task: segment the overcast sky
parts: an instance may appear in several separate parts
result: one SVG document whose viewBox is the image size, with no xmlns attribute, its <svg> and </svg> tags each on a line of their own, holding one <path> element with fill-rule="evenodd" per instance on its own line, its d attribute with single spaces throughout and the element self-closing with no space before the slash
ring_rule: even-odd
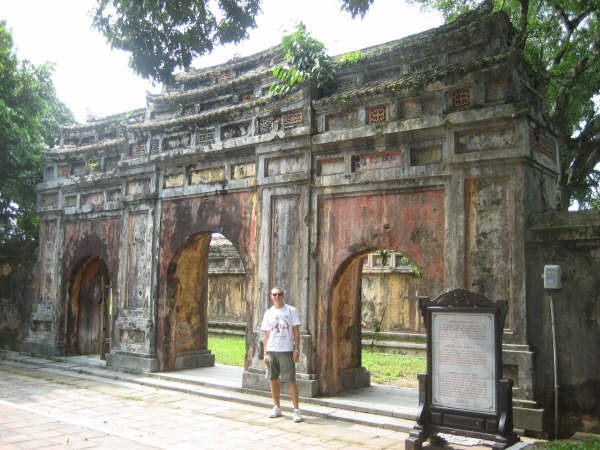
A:
<svg viewBox="0 0 600 450">
<path fill-rule="evenodd" d="M 157 92 L 161 88 L 139 78 L 128 66 L 128 55 L 122 51 L 111 50 L 101 35 L 91 28 L 90 12 L 96 0 L 0 0 L 0 20 L 5 20 L 12 31 L 14 43 L 19 59 L 28 59 L 37 65 L 50 60 L 55 63 L 54 80 L 58 96 L 73 112 L 78 121 L 84 122 L 89 114 L 103 116 L 145 107 L 145 91 Z M 246 56 L 278 44 L 284 31 L 291 30 L 297 21 L 303 21 L 313 36 L 325 43 L 329 54 L 335 55 L 401 38 L 442 24 L 439 14 L 422 12 L 418 7 L 406 5 L 403 0 L 376 0 L 364 20 L 350 18 L 349 14 L 340 12 L 340 2 L 336 0 L 263 0 L 262 13 L 257 19 L 258 27 L 251 32 L 250 39 L 236 46 L 228 46 L 217 50 L 210 56 L 201 58 L 194 62 L 194 67 L 204 67 L 227 61 L 235 55 Z"/>
</svg>

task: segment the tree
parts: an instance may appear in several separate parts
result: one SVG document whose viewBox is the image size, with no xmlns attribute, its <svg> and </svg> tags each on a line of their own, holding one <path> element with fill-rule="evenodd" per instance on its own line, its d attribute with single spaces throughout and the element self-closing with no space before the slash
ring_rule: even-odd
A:
<svg viewBox="0 0 600 450">
<path fill-rule="evenodd" d="M 447 21 L 451 21 L 459 14 L 478 7 L 506 11 L 518 32 L 512 44 L 515 49 L 523 53 L 535 87 L 545 94 L 546 110 L 552 125 L 558 134 L 561 169 L 558 181 L 559 209 L 567 209 L 573 200 L 577 200 L 582 208 L 600 207 L 599 189 L 600 173 L 596 168 L 600 162 L 600 0 L 408 0 L 441 11 Z"/>
<path fill-rule="evenodd" d="M 167 84 L 172 84 L 174 69 L 189 69 L 193 59 L 211 52 L 215 46 L 230 43 L 237 43 L 246 38 L 249 30 L 256 27 L 256 17 L 260 11 L 261 0 L 219 0 L 215 2 L 207 0 L 97 0 L 97 6 L 93 18 L 93 26 L 104 35 L 111 46 L 131 53 L 130 65 L 133 70 L 144 78 Z M 354 17 L 364 15 L 374 0 L 341 0 L 341 9 L 347 11 Z"/>
<path fill-rule="evenodd" d="M 5 22 L 0 22 L 0 244 L 12 241 L 36 240 L 39 218 L 36 212 L 36 196 L 35 187 L 42 177 L 42 151 L 56 144 L 60 136 L 60 124 L 74 121 L 72 113 L 56 97 L 54 86 L 51 79 L 52 65 L 48 64 L 35 66 L 27 61 L 19 61 L 13 50 L 12 34 L 7 30 Z"/>
</svg>

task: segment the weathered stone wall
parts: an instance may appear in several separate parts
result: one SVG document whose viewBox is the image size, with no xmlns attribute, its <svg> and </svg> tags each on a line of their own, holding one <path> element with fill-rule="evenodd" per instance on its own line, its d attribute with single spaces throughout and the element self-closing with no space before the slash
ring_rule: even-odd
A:
<svg viewBox="0 0 600 450">
<path fill-rule="evenodd" d="M 553 352 L 549 294 L 543 288 L 542 276 L 544 265 L 560 265 L 563 273 L 563 288 L 553 293 L 555 304 L 555 318 L 558 348 L 559 426 L 562 435 L 567 436 L 576 431 L 600 432 L 600 211 L 581 212 L 556 212 L 541 214 L 533 217 L 530 222 L 527 237 L 528 332 L 531 345 L 536 353 L 536 397 L 547 409 L 546 419 L 550 430 L 554 421 L 554 393 Z"/>
<path fill-rule="evenodd" d="M 16 350 L 21 350 L 23 342 L 29 330 L 33 302 L 36 297 L 37 277 L 36 251 L 32 248 L 25 250 L 11 246 L 4 246 L 0 250 L 0 348 Z"/>
</svg>

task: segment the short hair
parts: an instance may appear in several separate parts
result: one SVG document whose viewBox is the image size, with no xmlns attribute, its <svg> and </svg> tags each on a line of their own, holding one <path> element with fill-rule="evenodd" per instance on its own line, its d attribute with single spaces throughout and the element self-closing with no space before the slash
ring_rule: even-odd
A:
<svg viewBox="0 0 600 450">
<path fill-rule="evenodd" d="M 279 290 L 283 295 L 284 293 L 284 292 L 283 288 L 282 288 L 278 286 L 275 286 L 270 289 L 270 295 L 274 294 L 273 293 L 273 290 Z"/>
</svg>

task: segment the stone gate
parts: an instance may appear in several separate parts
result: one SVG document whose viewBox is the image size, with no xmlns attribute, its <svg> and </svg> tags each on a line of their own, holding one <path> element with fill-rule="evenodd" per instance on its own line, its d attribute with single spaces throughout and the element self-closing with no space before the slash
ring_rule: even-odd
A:
<svg viewBox="0 0 600 450">
<path fill-rule="evenodd" d="M 175 88 L 148 97 L 146 108 L 64 128 L 60 146 L 45 152 L 45 178 L 38 188 L 41 219 L 39 296 L 32 315 L 27 348 L 35 353 L 56 354 L 91 352 L 105 353 L 108 367 L 144 371 L 171 370 L 213 364 L 214 357 L 207 346 L 208 251 L 212 232 L 222 233 L 239 251 L 244 265 L 247 325 L 244 387 L 267 390 L 263 374 L 259 328 L 271 285 L 284 286 L 287 301 L 298 308 L 302 318 L 301 359 L 297 370 L 301 395 L 331 394 L 370 383 L 360 359 L 360 285 L 363 256 L 379 248 L 403 253 L 418 266 L 422 277 L 419 295 L 435 296 L 445 290 L 462 287 L 509 303 L 503 347 L 504 375 L 513 379 L 517 423 L 532 430 L 541 427 L 533 389 L 533 355 L 527 340 L 525 230 L 528 215 L 552 207 L 558 160 L 556 141 L 543 116 L 543 99 L 527 80 L 521 59 L 509 50 L 513 31 L 505 15 L 470 13 L 447 25 L 397 41 L 361 50 L 358 62 L 337 64 L 337 91 L 321 98 L 308 84 L 281 98 L 270 95 L 273 67 L 283 60 L 280 47 L 220 65 L 177 75 Z"/>
</svg>

